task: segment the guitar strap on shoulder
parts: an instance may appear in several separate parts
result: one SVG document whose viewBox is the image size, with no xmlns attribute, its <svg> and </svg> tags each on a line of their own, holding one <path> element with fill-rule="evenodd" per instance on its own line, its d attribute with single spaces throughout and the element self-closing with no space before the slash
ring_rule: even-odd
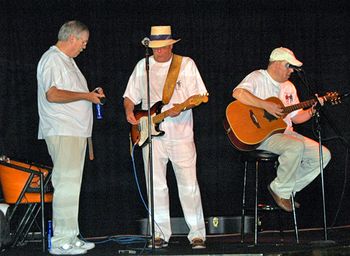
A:
<svg viewBox="0 0 350 256">
<path fill-rule="evenodd" d="M 176 84 L 177 79 L 179 74 L 182 61 L 182 56 L 173 54 L 173 56 L 164 86 L 162 100 L 164 104 L 168 104 L 173 94 Z"/>
</svg>

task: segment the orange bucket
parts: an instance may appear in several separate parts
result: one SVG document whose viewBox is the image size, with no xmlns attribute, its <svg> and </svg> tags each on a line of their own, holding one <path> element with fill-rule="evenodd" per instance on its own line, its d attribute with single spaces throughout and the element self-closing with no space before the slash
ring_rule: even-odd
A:
<svg viewBox="0 0 350 256">
<path fill-rule="evenodd" d="M 0 180 L 3 192 L 4 199 L 6 203 L 11 204 L 16 203 L 31 173 L 20 170 L 15 167 L 17 166 L 33 170 L 43 172 L 45 177 L 49 172 L 47 169 L 39 167 L 26 163 L 10 160 L 9 164 L 14 165 L 12 167 L 0 163 Z M 22 203 L 36 203 L 40 202 L 40 192 L 26 192 L 21 202 Z M 40 188 L 40 179 L 38 175 L 34 175 L 31 183 L 28 188 Z M 53 193 L 44 193 L 45 202 L 52 202 Z"/>
</svg>

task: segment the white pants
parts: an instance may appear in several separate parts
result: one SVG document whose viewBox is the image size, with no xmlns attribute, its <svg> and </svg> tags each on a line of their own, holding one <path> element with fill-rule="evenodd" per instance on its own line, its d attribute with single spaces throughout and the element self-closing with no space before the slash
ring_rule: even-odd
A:
<svg viewBox="0 0 350 256">
<path fill-rule="evenodd" d="M 160 237 L 168 242 L 172 233 L 170 220 L 168 187 L 166 178 L 167 164 L 170 159 L 175 174 L 178 188 L 179 197 L 186 222 L 189 228 L 188 240 L 191 240 L 196 237 L 205 240 L 206 235 L 205 226 L 200 193 L 196 175 L 196 151 L 194 142 L 176 143 L 163 140 L 159 138 L 154 138 L 152 143 L 153 153 L 153 176 L 154 198 L 154 209 L 155 231 L 156 237 Z M 149 146 L 143 147 L 143 154 L 146 178 L 148 191 L 149 191 L 149 175 L 148 158 Z"/>
<path fill-rule="evenodd" d="M 278 162 L 279 160 L 279 166 L 277 170 L 277 176 L 270 185 L 272 190 L 279 196 L 288 200 L 292 194 L 300 191 L 315 179 L 320 173 L 319 143 L 288 129 L 284 134 L 274 134 L 260 145 L 257 149 L 267 150 L 279 155 Z M 323 157 L 323 168 L 327 165 L 331 158 L 330 151 L 324 146 L 322 147 Z"/>
<path fill-rule="evenodd" d="M 53 163 L 52 183 L 54 188 L 54 193 L 52 206 L 53 210 L 53 227 L 52 248 L 59 247 L 65 244 L 73 244 L 76 240 L 79 233 L 78 216 L 80 191 L 83 171 L 86 148 L 86 138 L 79 137 L 59 136 L 50 136 L 45 139 L 47 144 L 49 153 L 52 159 Z"/>
</svg>

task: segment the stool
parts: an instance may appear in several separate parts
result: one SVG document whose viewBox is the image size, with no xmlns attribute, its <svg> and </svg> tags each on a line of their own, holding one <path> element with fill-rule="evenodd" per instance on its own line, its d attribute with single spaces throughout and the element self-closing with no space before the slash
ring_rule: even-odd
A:
<svg viewBox="0 0 350 256">
<path fill-rule="evenodd" d="M 259 164 L 263 162 L 270 162 L 274 163 L 276 168 L 278 164 L 278 159 L 279 155 L 273 153 L 268 151 L 262 150 L 256 150 L 252 151 L 241 151 L 241 159 L 244 163 L 244 175 L 243 186 L 242 201 L 241 224 L 241 243 L 245 242 L 244 241 L 244 227 L 246 208 L 246 195 L 247 175 L 248 163 L 255 163 L 255 196 L 254 217 L 254 244 L 257 245 L 258 243 L 258 188 L 259 182 L 258 184 L 259 179 L 258 178 Z M 292 202 L 293 216 L 296 242 L 299 243 L 299 239 L 298 232 L 295 208 L 294 195 L 291 196 Z"/>
</svg>

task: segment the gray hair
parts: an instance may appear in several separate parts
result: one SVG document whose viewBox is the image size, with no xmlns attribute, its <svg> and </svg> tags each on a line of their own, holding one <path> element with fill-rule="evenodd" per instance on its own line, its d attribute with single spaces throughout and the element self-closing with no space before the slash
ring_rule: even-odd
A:
<svg viewBox="0 0 350 256">
<path fill-rule="evenodd" d="M 58 35 L 58 40 L 61 41 L 67 41 L 68 37 L 71 35 L 73 35 L 79 38 L 81 32 L 85 31 L 89 32 L 88 27 L 84 24 L 81 22 L 76 20 L 72 20 L 72 21 L 65 22 L 60 29 Z"/>
</svg>

